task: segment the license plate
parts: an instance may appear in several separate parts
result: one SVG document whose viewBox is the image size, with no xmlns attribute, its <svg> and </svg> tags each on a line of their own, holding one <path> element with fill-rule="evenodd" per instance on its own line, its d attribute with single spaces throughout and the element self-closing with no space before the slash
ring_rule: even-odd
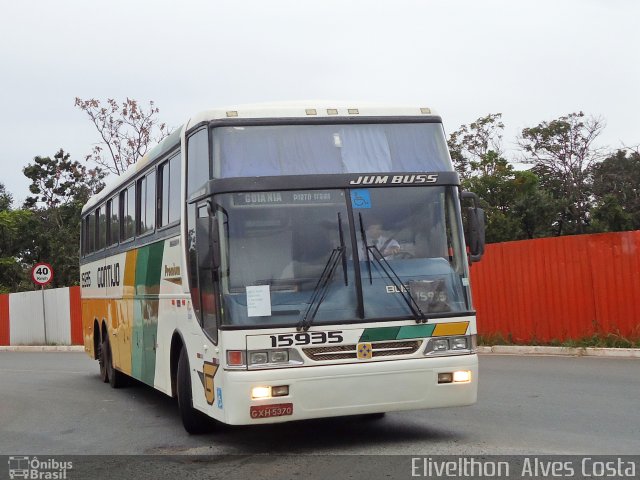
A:
<svg viewBox="0 0 640 480">
<path fill-rule="evenodd" d="M 252 419 L 256 419 L 272 417 L 292 415 L 293 411 L 293 403 L 284 403 L 282 404 L 276 404 L 256 406 L 250 406 L 250 415 Z"/>
</svg>

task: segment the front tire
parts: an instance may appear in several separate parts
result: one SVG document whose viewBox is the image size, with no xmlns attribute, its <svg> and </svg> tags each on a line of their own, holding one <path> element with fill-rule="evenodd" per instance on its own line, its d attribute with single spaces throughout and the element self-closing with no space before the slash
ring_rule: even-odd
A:
<svg viewBox="0 0 640 480">
<path fill-rule="evenodd" d="M 193 408 L 190 368 L 186 348 L 183 347 L 180 352 L 177 370 L 177 397 L 180 414 L 184 428 L 190 434 L 199 434 L 208 432 L 212 430 L 212 420 L 207 416 L 201 412 Z"/>
</svg>

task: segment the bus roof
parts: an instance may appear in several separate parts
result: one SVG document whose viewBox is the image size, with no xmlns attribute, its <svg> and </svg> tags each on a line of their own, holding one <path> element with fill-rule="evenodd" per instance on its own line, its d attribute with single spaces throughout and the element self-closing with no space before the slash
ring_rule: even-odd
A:
<svg viewBox="0 0 640 480">
<path fill-rule="evenodd" d="M 326 118 L 367 117 L 429 117 L 439 120 L 440 118 L 434 110 L 428 107 L 355 102 L 316 100 L 303 101 L 279 102 L 238 105 L 217 108 L 201 112 L 193 116 L 183 125 L 177 128 L 167 137 L 148 152 L 122 175 L 109 177 L 103 190 L 89 199 L 82 210 L 82 214 L 96 206 L 124 186 L 156 159 L 179 144 L 183 130 L 214 120 L 255 119 L 283 118 L 300 119 Z"/>
<path fill-rule="evenodd" d="M 201 112 L 191 118 L 187 125 L 187 129 L 204 122 L 215 120 L 233 119 L 301 118 L 344 117 L 413 117 L 420 116 L 439 117 L 435 111 L 427 107 L 377 104 L 370 103 L 318 100 L 253 104 L 224 107 Z"/>
</svg>

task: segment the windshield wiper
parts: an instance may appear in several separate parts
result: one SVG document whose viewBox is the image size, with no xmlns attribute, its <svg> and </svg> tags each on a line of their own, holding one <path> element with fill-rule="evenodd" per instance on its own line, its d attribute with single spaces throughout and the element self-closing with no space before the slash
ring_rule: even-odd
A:
<svg viewBox="0 0 640 480">
<path fill-rule="evenodd" d="M 361 213 L 359 213 L 359 219 L 361 234 L 364 245 L 364 254 L 366 255 L 370 284 L 372 284 L 371 262 L 370 257 L 373 256 L 376 260 L 384 273 L 390 280 L 393 284 L 395 288 L 400 294 L 412 313 L 417 323 L 428 322 L 427 318 L 420 308 L 417 302 L 413 296 L 397 274 L 376 246 L 367 244 L 366 231 Z"/>
<path fill-rule="evenodd" d="M 413 314 L 416 321 L 416 323 L 426 323 L 428 320 L 407 286 L 405 285 L 375 244 L 371 246 L 367 246 L 367 250 L 371 251 L 374 258 L 378 263 L 385 274 L 393 284 L 395 288 L 401 295 L 403 299 Z"/>
<path fill-rule="evenodd" d="M 359 222 L 362 240 L 364 245 L 364 249 L 363 252 L 366 257 L 370 284 L 372 284 L 372 279 L 371 262 L 367 243 L 368 243 L 366 234 L 366 230 L 364 227 L 364 223 L 362 219 L 362 213 L 359 212 Z"/>
<path fill-rule="evenodd" d="M 326 296 L 329 289 L 329 283 L 335 271 L 339 261 L 344 256 L 345 248 L 341 246 L 333 249 L 312 294 L 311 299 L 302 319 L 298 324 L 296 328 L 298 331 L 302 330 L 307 331 L 311 325 L 320 306 Z"/>
<path fill-rule="evenodd" d="M 339 236 L 340 246 L 344 252 L 345 246 L 341 214 L 342 213 L 338 212 L 338 216 Z M 348 285 L 347 260 L 346 255 L 342 254 L 342 263 L 343 271 L 345 286 L 349 286 Z"/>
</svg>

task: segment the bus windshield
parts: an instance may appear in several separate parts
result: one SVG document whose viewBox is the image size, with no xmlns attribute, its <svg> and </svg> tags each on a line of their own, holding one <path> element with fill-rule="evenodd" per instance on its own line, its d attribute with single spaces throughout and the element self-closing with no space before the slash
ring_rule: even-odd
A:
<svg viewBox="0 0 640 480">
<path fill-rule="evenodd" d="M 221 248 L 221 289 L 223 305 L 223 325 L 251 325 L 256 326 L 295 325 L 301 322 L 312 302 L 317 310 L 314 320 L 316 324 L 374 321 L 416 317 L 406 298 L 414 299 L 425 316 L 461 312 L 471 310 L 466 255 L 462 248 L 462 231 L 455 203 L 457 190 L 453 187 L 392 187 L 388 188 L 278 191 L 221 194 L 216 196 Z M 318 299 L 318 287 L 324 275 L 326 293 Z M 363 314 L 358 315 L 358 305 L 363 304 Z"/>
<path fill-rule="evenodd" d="M 378 124 L 337 124 L 241 126 L 217 127 L 213 129 L 213 176 L 217 178 L 317 174 L 333 174 L 363 172 L 398 172 L 453 171 L 444 133 L 441 123 L 382 123 Z"/>
</svg>

